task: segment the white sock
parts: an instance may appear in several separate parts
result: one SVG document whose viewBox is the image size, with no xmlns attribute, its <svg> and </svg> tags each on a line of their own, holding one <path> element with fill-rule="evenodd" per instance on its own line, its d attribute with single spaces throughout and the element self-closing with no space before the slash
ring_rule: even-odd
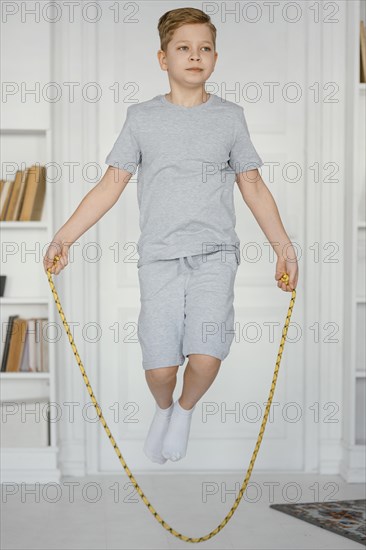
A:
<svg viewBox="0 0 366 550">
<path fill-rule="evenodd" d="M 163 457 L 175 461 L 182 459 L 186 454 L 192 416 L 195 406 L 188 410 L 184 409 L 179 403 L 178 398 L 174 405 L 173 412 L 170 421 L 163 444 L 162 453 Z"/>
<path fill-rule="evenodd" d="M 152 462 L 156 462 L 162 464 L 166 462 L 166 458 L 163 457 L 161 452 L 164 438 L 171 418 L 174 406 L 173 401 L 169 408 L 163 409 L 160 408 L 157 403 L 155 413 L 146 438 L 143 450 L 145 454 Z"/>
</svg>

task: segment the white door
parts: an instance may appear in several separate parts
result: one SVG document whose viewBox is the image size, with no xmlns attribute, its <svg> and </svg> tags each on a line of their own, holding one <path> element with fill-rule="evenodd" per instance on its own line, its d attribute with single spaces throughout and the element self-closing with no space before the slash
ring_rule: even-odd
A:
<svg viewBox="0 0 366 550">
<path fill-rule="evenodd" d="M 165 463 L 165 470 L 244 469 L 248 466 L 258 435 L 270 388 L 282 331 L 291 295 L 278 290 L 274 279 L 275 257 L 264 235 L 235 185 L 236 228 L 241 241 L 241 260 L 235 286 L 236 334 L 229 357 L 222 363 L 220 372 L 214 383 L 198 404 L 192 424 L 187 457 L 179 464 Z M 273 25 L 264 16 L 256 23 L 248 23 L 240 13 L 237 19 L 218 13 L 211 17 L 218 30 L 217 48 L 220 55 L 215 70 L 207 84 L 207 90 L 244 106 L 251 137 L 265 165 L 262 169 L 262 177 L 276 200 L 285 227 L 291 239 L 301 246 L 304 241 L 304 213 L 306 176 L 299 177 L 299 171 L 304 164 L 305 134 L 305 103 L 299 96 L 306 80 L 305 43 L 305 17 L 291 25 L 281 17 Z M 132 471 L 161 470 L 161 466 L 152 463 L 143 454 L 142 449 L 155 404 L 146 383 L 137 336 L 137 322 L 140 303 L 137 271 L 138 211 L 135 176 L 129 183 L 120 200 L 99 223 L 99 242 L 104 255 L 100 264 L 100 319 L 104 335 L 100 343 L 99 404 L 124 457 Z M 173 2 L 144 2 L 120 14 L 120 23 L 113 23 L 113 13 L 101 19 L 98 49 L 98 67 L 103 94 L 100 104 L 100 158 L 104 161 L 122 127 L 128 105 L 169 91 L 168 75 L 160 70 L 156 54 L 159 48 L 157 25 L 159 17 L 173 6 Z M 304 368 L 303 307 L 301 281 L 281 365 L 271 411 L 255 468 L 262 470 L 299 470 L 303 467 L 304 395 Z M 99 463 L 101 472 L 118 472 L 122 467 L 105 433 L 100 438 Z M 180 369 L 174 397 L 179 397 L 184 366 Z"/>
</svg>

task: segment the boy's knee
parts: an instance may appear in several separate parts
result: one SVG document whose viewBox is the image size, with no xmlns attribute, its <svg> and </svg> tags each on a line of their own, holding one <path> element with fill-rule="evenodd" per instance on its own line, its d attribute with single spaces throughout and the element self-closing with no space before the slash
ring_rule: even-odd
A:
<svg viewBox="0 0 366 550">
<path fill-rule="evenodd" d="M 199 369 L 205 368 L 212 369 L 218 369 L 220 366 L 222 361 L 218 358 L 210 355 L 202 354 L 189 354 L 188 356 L 191 367 Z"/>
<path fill-rule="evenodd" d="M 179 366 L 170 366 L 168 367 L 164 367 L 147 370 L 145 372 L 145 376 L 156 383 L 165 383 L 175 377 Z"/>
</svg>

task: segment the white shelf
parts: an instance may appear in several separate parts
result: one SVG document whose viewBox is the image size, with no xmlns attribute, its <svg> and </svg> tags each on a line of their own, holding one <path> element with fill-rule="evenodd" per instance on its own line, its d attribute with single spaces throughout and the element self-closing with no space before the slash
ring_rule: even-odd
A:
<svg viewBox="0 0 366 550">
<path fill-rule="evenodd" d="M 45 134 L 50 130 L 47 128 L 1 128 L 0 131 L 0 135 L 32 135 Z"/>
<path fill-rule="evenodd" d="M 36 454 L 37 453 L 42 449 L 43 452 L 54 453 L 52 452 L 59 450 L 58 446 L 53 445 L 49 445 L 47 446 L 42 448 L 43 447 L 7 447 L 2 449 L 2 452 L 17 453 L 32 453 Z"/>
<path fill-rule="evenodd" d="M 1 230 L 8 229 L 37 229 L 47 230 L 48 226 L 47 222 L 41 221 L 1 221 L 0 224 L 0 228 Z M 45 209 L 45 204 L 44 207 Z"/>
<path fill-rule="evenodd" d="M 0 380 L 3 379 L 17 379 L 21 380 L 34 379 L 49 379 L 50 377 L 50 373 L 48 372 L 8 372 L 4 371 L 6 372 L 0 372 Z"/>
<path fill-rule="evenodd" d="M 359 221 L 357 225 L 358 229 L 365 229 L 366 227 L 366 221 Z"/>
<path fill-rule="evenodd" d="M 49 299 L 44 297 L 12 297 L 14 298 L 1 297 L 0 300 L 0 305 L 40 305 L 38 304 L 48 305 L 49 301 Z"/>
</svg>

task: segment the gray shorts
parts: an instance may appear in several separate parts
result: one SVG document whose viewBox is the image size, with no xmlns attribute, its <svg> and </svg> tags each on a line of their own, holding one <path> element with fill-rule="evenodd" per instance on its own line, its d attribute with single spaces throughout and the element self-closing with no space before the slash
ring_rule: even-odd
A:
<svg viewBox="0 0 366 550">
<path fill-rule="evenodd" d="M 141 265 L 138 269 L 141 308 L 138 319 L 138 339 L 142 350 L 143 366 L 145 370 L 169 366 L 182 365 L 189 354 L 194 353 L 211 355 L 222 360 L 228 355 L 234 336 L 234 283 L 240 259 L 240 252 L 238 248 L 229 250 L 218 250 L 213 252 L 165 260 L 160 260 Z"/>
</svg>

